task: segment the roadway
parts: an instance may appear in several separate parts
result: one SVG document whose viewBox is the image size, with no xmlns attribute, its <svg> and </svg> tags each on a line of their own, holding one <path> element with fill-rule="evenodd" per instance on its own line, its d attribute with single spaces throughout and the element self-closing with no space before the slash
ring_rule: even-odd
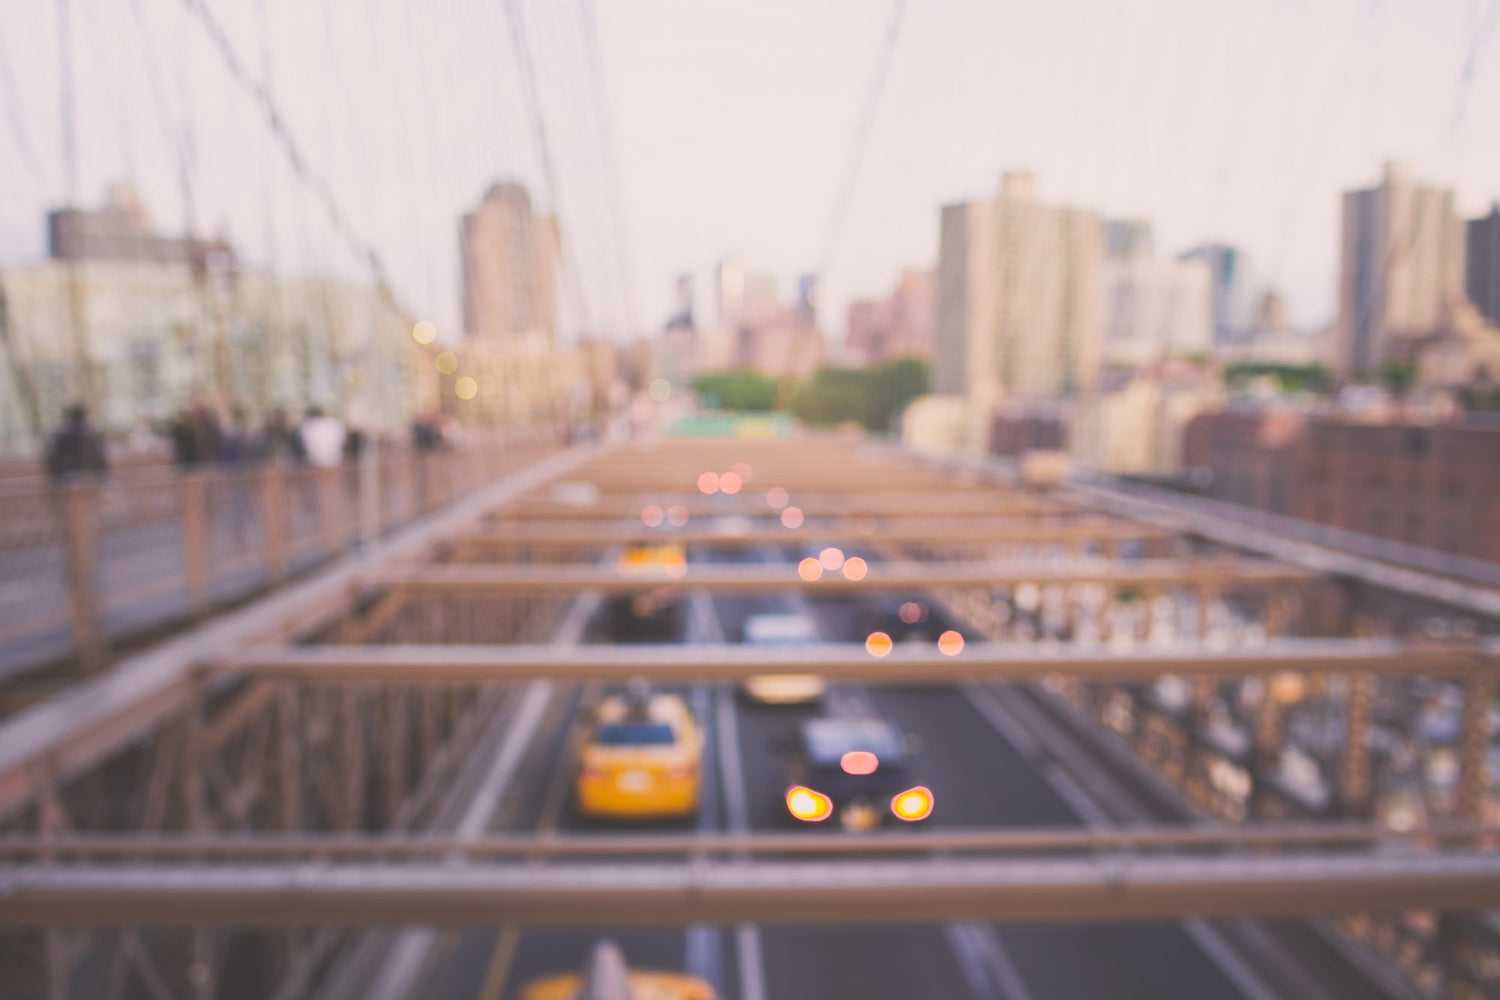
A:
<svg viewBox="0 0 1500 1000">
<path fill-rule="evenodd" d="M 706 928 L 656 930 L 486 928 L 469 930 L 448 943 L 420 994 L 449 1000 L 506 997 L 531 978 L 576 968 L 594 941 L 605 935 L 618 940 L 635 968 L 686 969 L 711 980 L 723 996 L 743 1000 L 797 1000 L 808 997 L 878 1000 L 932 996 L 989 1000 L 1128 1000 L 1168 996 L 1260 1000 L 1229 971 L 1178 923 L 1006 926 L 955 924 L 945 926 Z M 1086 820 L 1053 773 L 1045 775 L 1019 750 L 1011 735 L 954 686 L 887 688 L 841 685 L 829 691 L 828 702 L 837 712 L 873 708 L 918 740 L 916 772 L 936 793 L 936 827 L 1082 826 Z M 687 690 L 706 734 L 704 794 L 697 826 L 706 829 L 784 830 L 782 758 L 807 708 L 751 705 L 723 684 Z M 575 760 L 576 718 L 599 689 L 573 687 L 555 699 L 507 798 L 490 824 L 494 831 L 579 829 L 570 801 Z M 714 595 L 693 594 L 684 639 L 737 641 L 749 614 L 806 608 L 827 640 L 860 640 L 872 599 L 858 596 L 805 599 L 796 594 Z M 801 551 L 693 548 L 692 561 L 774 560 L 800 557 Z M 611 641 L 596 620 L 587 639 Z"/>
</svg>

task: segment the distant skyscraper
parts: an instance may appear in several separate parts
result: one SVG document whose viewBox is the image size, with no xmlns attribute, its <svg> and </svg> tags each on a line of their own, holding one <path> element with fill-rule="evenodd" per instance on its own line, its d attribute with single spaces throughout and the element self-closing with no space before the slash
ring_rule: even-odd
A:
<svg viewBox="0 0 1500 1000">
<path fill-rule="evenodd" d="M 895 290 L 888 297 L 878 300 L 856 300 L 848 306 L 845 348 L 856 363 L 874 364 L 905 356 L 931 357 L 933 350 L 933 336 L 935 317 L 936 274 L 929 270 L 905 270 Z"/>
<path fill-rule="evenodd" d="M 667 330 L 683 329 L 690 330 L 695 328 L 694 309 L 694 281 L 691 272 L 683 272 L 677 277 L 675 285 L 675 299 L 674 310 L 666 325 Z"/>
<path fill-rule="evenodd" d="M 943 207 L 941 220 L 934 361 L 934 392 L 965 395 L 976 418 L 988 421 L 988 410 L 1002 397 L 1026 399 L 1065 395 L 1092 387 L 1099 369 L 1100 331 L 1098 292 L 1103 240 L 1098 216 L 1092 211 L 1043 205 L 1035 196 L 1032 174 L 1006 173 L 996 199 Z"/>
<path fill-rule="evenodd" d="M 1441 329 L 1462 297 L 1463 233 L 1454 211 L 1453 191 L 1419 185 L 1404 164 L 1387 164 L 1380 187 L 1345 192 L 1343 198 L 1339 313 L 1336 324 L 1336 363 L 1341 376 L 1366 376 L 1395 353 L 1401 339 L 1428 335 Z"/>
<path fill-rule="evenodd" d="M 804 274 L 799 276 L 797 284 L 797 297 L 796 308 L 799 318 L 810 324 L 816 324 L 817 312 L 817 299 L 818 285 L 816 275 L 810 274 Z"/>
<path fill-rule="evenodd" d="M 1107 259 L 1129 259 L 1150 258 L 1154 253 L 1154 239 L 1152 226 L 1149 220 L 1139 219 L 1105 220 L 1103 224 L 1104 254 Z"/>
<path fill-rule="evenodd" d="M 1489 215 L 1467 222 L 1467 265 L 1466 290 L 1469 298 L 1484 317 L 1492 324 L 1500 326 L 1500 203 L 1494 203 Z"/>
<path fill-rule="evenodd" d="M 1196 260 L 1206 262 L 1210 272 L 1213 330 L 1216 341 L 1223 342 L 1233 338 L 1239 328 L 1245 282 L 1243 255 L 1237 248 L 1226 244 L 1212 242 L 1196 246 L 1179 255 L 1180 260 Z"/>
<path fill-rule="evenodd" d="M 771 275 L 747 268 L 738 258 L 730 257 L 720 262 L 716 270 L 717 324 L 725 328 L 738 328 L 745 325 L 766 322 L 778 313 L 775 280 Z"/>
<path fill-rule="evenodd" d="M 1101 268 L 1104 323 L 1103 353 L 1105 362 L 1125 366 L 1144 366 L 1164 360 L 1210 354 L 1213 345 L 1211 271 L 1205 261 L 1160 259 L 1149 256 L 1106 260 Z"/>
<path fill-rule="evenodd" d="M 547 345 L 555 341 L 557 318 L 557 279 L 558 231 L 554 218 L 535 214 L 525 187 L 508 182 L 491 185 L 479 207 L 463 216 L 461 227 L 461 250 L 463 265 L 463 295 L 465 334 L 500 344 L 515 343 L 526 337 L 540 337 Z"/>
</svg>

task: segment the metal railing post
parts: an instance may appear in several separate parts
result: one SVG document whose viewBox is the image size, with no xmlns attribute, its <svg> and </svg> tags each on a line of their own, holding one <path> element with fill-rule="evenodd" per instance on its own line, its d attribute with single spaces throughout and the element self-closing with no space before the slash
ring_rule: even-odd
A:
<svg viewBox="0 0 1500 1000">
<path fill-rule="evenodd" d="M 97 575 L 98 486 L 91 482 L 78 482 L 61 488 L 61 525 L 65 559 L 66 585 L 79 661 L 86 670 L 101 664 L 105 652 L 101 619 L 102 604 Z"/>
<path fill-rule="evenodd" d="M 184 563 L 184 578 L 190 613 L 196 617 L 205 613 L 209 605 L 208 530 L 206 483 L 206 473 L 189 471 L 182 473 L 179 481 L 181 498 L 181 517 Z"/>
</svg>

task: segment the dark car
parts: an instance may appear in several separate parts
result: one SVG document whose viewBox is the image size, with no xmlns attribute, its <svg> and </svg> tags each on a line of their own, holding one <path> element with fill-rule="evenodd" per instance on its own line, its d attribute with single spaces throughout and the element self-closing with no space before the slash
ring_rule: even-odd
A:
<svg viewBox="0 0 1500 1000">
<path fill-rule="evenodd" d="M 857 620 L 858 639 L 862 639 L 875 631 L 885 632 L 896 642 L 911 640 L 924 641 L 936 641 L 941 634 L 953 627 L 940 610 L 933 607 L 928 601 L 913 597 L 884 596 L 866 605 Z"/>
<path fill-rule="evenodd" d="M 783 796 L 787 817 L 806 823 L 820 823 L 834 819 L 846 830 L 868 830 L 886 823 L 918 823 L 928 818 L 934 806 L 932 791 L 915 779 L 908 768 L 913 742 L 888 721 L 875 717 L 822 717 L 805 720 L 799 730 L 796 750 L 787 768 L 787 787 Z"/>
</svg>

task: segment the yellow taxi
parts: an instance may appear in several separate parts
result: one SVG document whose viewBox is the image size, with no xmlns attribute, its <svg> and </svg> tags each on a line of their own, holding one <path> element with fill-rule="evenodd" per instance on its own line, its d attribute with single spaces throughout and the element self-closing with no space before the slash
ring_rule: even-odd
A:
<svg viewBox="0 0 1500 1000">
<path fill-rule="evenodd" d="M 628 578 L 642 578 L 679 579 L 685 575 L 687 567 L 687 556 L 685 546 L 677 541 L 635 542 L 625 546 L 618 560 L 618 569 L 621 575 Z"/>
<path fill-rule="evenodd" d="M 624 820 L 684 818 L 697 813 L 703 737 L 684 699 L 677 695 L 653 692 L 638 685 L 623 694 L 604 697 L 597 707 L 583 738 L 576 792 L 578 814 L 586 818 Z"/>
<path fill-rule="evenodd" d="M 706 980 L 678 973 L 629 970 L 620 949 L 614 942 L 604 941 L 597 945 L 580 973 L 557 975 L 530 981 L 516 994 L 514 1000 L 717 1000 L 715 992 Z"/>
<path fill-rule="evenodd" d="M 625 546 L 618 559 L 617 570 L 622 578 L 660 581 L 660 585 L 611 598 L 607 608 L 609 630 L 618 641 L 668 641 L 681 633 L 683 626 L 683 603 L 679 591 L 671 582 L 683 578 L 687 571 L 687 555 L 685 545 L 675 541 L 636 542 Z"/>
</svg>

